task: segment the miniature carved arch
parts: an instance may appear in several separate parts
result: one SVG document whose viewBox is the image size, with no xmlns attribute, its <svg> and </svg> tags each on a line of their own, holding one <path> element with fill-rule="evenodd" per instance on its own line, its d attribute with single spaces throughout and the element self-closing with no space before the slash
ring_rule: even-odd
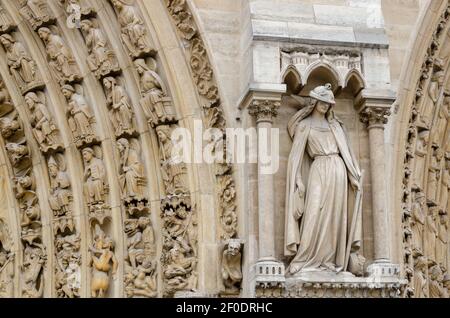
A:
<svg viewBox="0 0 450 318">
<path fill-rule="evenodd" d="M 300 92 L 302 85 L 303 87 L 302 78 L 295 66 L 291 65 L 289 65 L 284 72 L 282 76 L 282 82 L 284 82 L 287 86 L 287 92 L 290 93 L 297 94 Z"/>
</svg>

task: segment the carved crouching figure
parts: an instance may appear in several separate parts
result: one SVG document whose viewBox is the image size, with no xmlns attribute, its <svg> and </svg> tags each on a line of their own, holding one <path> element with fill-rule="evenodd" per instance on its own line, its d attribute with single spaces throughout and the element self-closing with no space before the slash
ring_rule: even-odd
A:
<svg viewBox="0 0 450 318">
<path fill-rule="evenodd" d="M 226 248 L 223 252 L 222 259 L 222 269 L 221 271 L 223 284 L 225 288 L 223 293 L 228 294 L 239 294 L 240 285 L 243 277 L 242 273 L 241 262 L 242 255 L 240 250 L 241 248 L 241 243 L 234 241 L 230 241 Z"/>
</svg>

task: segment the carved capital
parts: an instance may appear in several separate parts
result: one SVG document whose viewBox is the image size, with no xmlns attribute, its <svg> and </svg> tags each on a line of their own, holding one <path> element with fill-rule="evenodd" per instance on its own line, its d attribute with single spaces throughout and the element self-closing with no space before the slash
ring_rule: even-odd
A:
<svg viewBox="0 0 450 318">
<path fill-rule="evenodd" d="M 388 121 L 388 117 L 392 114 L 389 108 L 385 107 L 365 107 L 360 113 L 360 118 L 361 122 L 367 124 L 369 127 L 374 126 L 381 126 L 385 125 Z"/>
<path fill-rule="evenodd" d="M 256 117 L 257 122 L 272 122 L 275 117 L 276 117 L 278 113 L 278 109 L 280 106 L 280 101 L 270 100 L 266 100 L 253 100 L 249 107 L 249 114 Z"/>
</svg>

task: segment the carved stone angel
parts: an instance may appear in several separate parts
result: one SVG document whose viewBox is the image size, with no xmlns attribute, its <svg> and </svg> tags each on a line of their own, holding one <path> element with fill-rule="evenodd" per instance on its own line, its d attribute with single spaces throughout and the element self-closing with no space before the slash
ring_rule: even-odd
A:
<svg viewBox="0 0 450 318">
<path fill-rule="evenodd" d="M 29 108 L 31 115 L 31 125 L 33 129 L 33 133 L 43 152 L 46 152 L 50 149 L 55 150 L 62 147 L 62 142 L 60 136 L 59 131 L 54 123 L 52 116 L 46 106 L 41 100 L 36 93 L 30 92 L 25 95 L 25 101 Z"/>
<path fill-rule="evenodd" d="M 334 96 L 330 84 L 317 87 L 309 94 L 314 102 L 297 112 L 288 124 L 288 130 L 294 141 L 288 162 L 287 175 L 285 234 L 285 256 L 294 256 L 288 270 L 292 274 L 311 271 L 338 273 L 349 271 L 350 254 L 357 254 L 361 243 L 362 175 L 357 161 L 352 151 L 342 124 L 334 115 L 333 108 L 335 104 Z M 305 169 L 309 165 L 309 174 Z"/>
<path fill-rule="evenodd" d="M 48 57 L 50 58 L 49 64 L 54 71 L 57 79 L 61 85 L 77 81 L 81 79 L 80 71 L 72 54 L 69 48 L 64 41 L 61 36 L 56 34 L 52 33 L 50 29 L 46 27 L 41 27 L 38 32 L 39 36 L 43 41 L 45 45 Z"/>
<path fill-rule="evenodd" d="M 119 70 L 119 66 L 115 54 L 110 48 L 107 40 L 102 30 L 93 24 L 95 23 L 90 20 L 83 20 L 81 23 L 81 28 L 84 35 L 86 44 L 89 52 L 89 56 L 87 62 L 90 69 L 96 76 L 98 79 L 113 72 L 117 72 Z"/>
<path fill-rule="evenodd" d="M 111 0 L 111 2 L 117 11 L 119 23 L 121 27 L 121 35 L 122 41 L 128 50 L 131 57 L 136 58 L 148 55 L 154 50 L 147 39 L 147 32 L 143 22 L 131 0 Z"/>
<path fill-rule="evenodd" d="M 44 85 L 43 83 L 38 75 L 36 65 L 34 61 L 28 53 L 23 45 L 8 34 L 4 34 L 0 36 L 0 40 L 6 51 L 6 55 L 10 71 L 18 84 L 22 92 L 23 93 Z"/>
<path fill-rule="evenodd" d="M 171 100 L 167 95 L 166 90 L 160 77 L 156 72 L 156 62 L 153 58 L 149 58 L 150 66 L 147 65 L 144 59 L 138 59 L 133 62 L 140 77 L 140 85 L 142 97 L 141 102 L 147 117 L 151 125 L 155 126 L 159 124 L 169 123 L 175 119 L 175 115 Z"/>
<path fill-rule="evenodd" d="M 91 0 L 59 0 L 60 3 L 65 6 L 65 9 L 68 14 L 76 14 L 78 10 L 80 14 L 80 16 L 87 16 L 91 15 L 96 12 L 95 11 L 91 4 Z"/>
<path fill-rule="evenodd" d="M 73 133 L 76 145 L 79 147 L 85 144 L 89 144 L 96 140 L 96 136 L 94 130 L 95 117 L 92 115 L 91 109 L 83 95 L 75 91 L 74 87 L 70 85 L 64 85 L 62 88 L 62 93 L 66 98 L 69 104 L 68 110 L 69 118 L 69 125 Z"/>
<path fill-rule="evenodd" d="M 34 30 L 44 25 L 49 24 L 55 20 L 55 18 L 47 4 L 45 0 L 21 0 L 21 7 L 20 12 L 30 23 Z"/>
<path fill-rule="evenodd" d="M 116 79 L 112 77 L 108 77 L 103 80 L 103 84 L 105 89 L 107 100 L 107 104 L 110 110 L 110 117 L 115 131 L 115 135 L 118 137 L 125 135 L 132 135 L 136 132 L 135 128 L 134 117 L 134 113 L 132 109 L 130 100 L 128 95 L 124 87 L 117 83 Z"/>
</svg>

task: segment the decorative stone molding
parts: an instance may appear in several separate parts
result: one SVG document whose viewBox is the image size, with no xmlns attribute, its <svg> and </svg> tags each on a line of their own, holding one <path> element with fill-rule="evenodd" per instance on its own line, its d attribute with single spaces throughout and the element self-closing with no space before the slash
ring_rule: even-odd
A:
<svg viewBox="0 0 450 318">
<path fill-rule="evenodd" d="M 340 87 L 346 87 L 351 74 L 354 72 L 363 83 L 362 68 L 362 54 L 357 50 L 349 50 L 325 48 L 321 49 L 308 47 L 304 47 L 286 52 L 281 52 L 282 58 L 281 73 L 284 74 L 288 71 L 289 67 L 294 67 L 300 76 L 301 84 L 306 85 L 309 75 L 319 66 L 325 67 L 334 73 Z"/>
<path fill-rule="evenodd" d="M 273 119 L 277 116 L 278 112 L 278 108 L 280 107 L 280 102 L 266 99 L 267 100 L 260 100 L 254 99 L 249 107 L 249 114 L 256 117 L 257 122 L 273 122 Z"/>
</svg>

